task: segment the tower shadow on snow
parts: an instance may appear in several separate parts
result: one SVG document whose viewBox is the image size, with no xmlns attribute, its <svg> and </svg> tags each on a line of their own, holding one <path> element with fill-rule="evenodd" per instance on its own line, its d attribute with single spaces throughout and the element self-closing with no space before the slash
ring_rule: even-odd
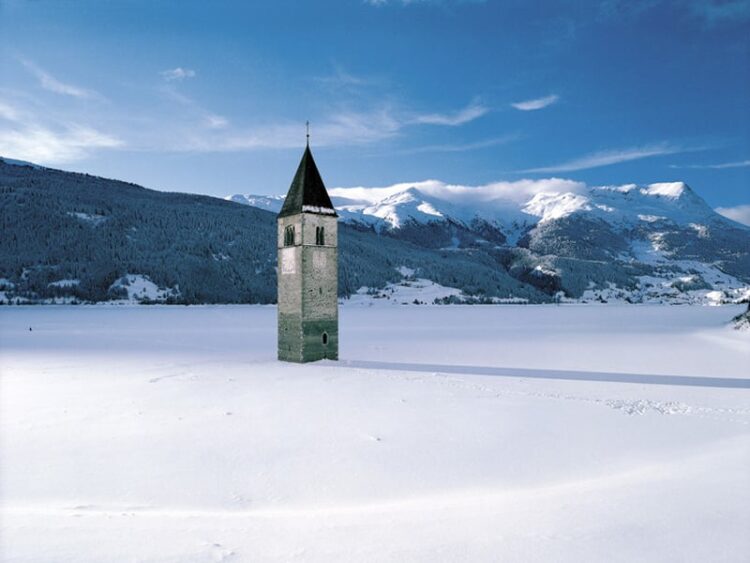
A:
<svg viewBox="0 0 750 563">
<path fill-rule="evenodd" d="M 380 370 L 492 376 L 520 378 L 601 382 L 677 386 L 710 387 L 715 388 L 750 389 L 750 379 L 740 378 L 647 374 L 544 369 L 459 365 L 408 363 L 349 359 L 336 362 L 327 362 L 333 367 Z"/>
</svg>

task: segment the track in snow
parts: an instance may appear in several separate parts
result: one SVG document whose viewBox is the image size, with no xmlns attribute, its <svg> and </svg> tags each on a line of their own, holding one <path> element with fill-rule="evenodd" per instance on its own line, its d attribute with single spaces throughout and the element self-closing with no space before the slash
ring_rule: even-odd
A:
<svg viewBox="0 0 750 563">
<path fill-rule="evenodd" d="M 498 376 L 506 377 L 608 382 L 659 385 L 707 387 L 741 389 L 750 389 L 750 379 L 740 378 L 710 377 L 646 374 L 540 369 L 513 368 L 503 367 L 410 363 L 362 360 L 342 360 L 337 362 L 325 361 L 326 365 L 350 368 L 439 373 Z"/>
</svg>

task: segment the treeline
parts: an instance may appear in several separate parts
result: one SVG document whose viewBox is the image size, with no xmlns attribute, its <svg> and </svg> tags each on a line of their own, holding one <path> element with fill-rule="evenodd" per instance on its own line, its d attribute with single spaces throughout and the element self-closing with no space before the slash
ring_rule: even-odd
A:
<svg viewBox="0 0 750 563">
<path fill-rule="evenodd" d="M 127 291 L 115 282 L 127 274 L 142 274 L 162 288 L 173 288 L 169 303 L 274 303 L 276 298 L 276 222 L 274 213 L 207 196 L 152 191 L 130 183 L 50 169 L 5 164 L 0 158 L 0 291 L 7 297 L 36 302 L 60 298 L 88 303 L 125 298 Z M 399 231 L 378 234 L 369 226 L 340 224 L 339 290 L 344 298 L 364 287 L 380 288 L 403 277 L 397 269 L 408 266 L 418 276 L 461 291 L 476 302 L 517 299 L 535 303 L 555 301 L 560 294 L 575 298 L 591 287 L 607 287 L 610 282 L 625 290 L 637 287 L 638 277 L 653 273 L 655 267 L 636 262 L 616 260 L 615 254 L 626 250 L 626 240 L 599 222 L 562 221 L 537 228 L 520 241 L 518 246 L 505 246 L 505 236 L 493 226 L 482 222 L 466 226 L 451 223 L 420 225 L 412 222 Z M 728 255 L 734 243 L 722 237 L 710 240 L 672 236 L 668 241 L 686 255 L 704 256 L 711 252 Z M 734 252 L 733 268 L 743 270 L 746 262 Z M 703 282 L 698 278 L 690 282 L 697 287 Z"/>
<path fill-rule="evenodd" d="M 96 302 L 126 297 L 125 288 L 112 286 L 125 274 L 144 274 L 160 287 L 179 289 L 169 302 L 182 303 L 274 303 L 276 298 L 276 239 L 275 214 L 258 209 L 204 196 L 153 191 L 129 183 L 49 169 L 9 165 L 0 161 L 0 218 L 3 236 L 0 240 L 0 278 L 4 278 L 5 293 L 33 301 L 67 297 L 83 302 Z M 460 288 L 467 294 L 490 297 L 522 297 L 536 302 L 550 299 L 544 291 L 511 276 L 495 257 L 480 249 L 447 251 L 434 248 L 434 242 L 424 245 L 380 235 L 370 229 L 340 225 L 340 295 L 347 297 L 363 286 L 382 287 L 401 278 L 396 268 L 406 266 L 442 285 Z M 416 242 L 426 234 L 413 231 Z M 73 283 L 59 284 L 60 280 L 77 280 Z"/>
<path fill-rule="evenodd" d="M 80 174 L 0 163 L 0 218 L 3 236 L 0 240 L 0 276 L 14 285 L 14 294 L 34 300 L 70 295 L 81 301 L 99 301 L 122 297 L 122 291 L 109 290 L 116 279 L 128 273 L 146 275 L 159 286 L 180 288 L 178 301 L 188 303 L 269 303 L 275 300 L 275 226 L 271 213 L 204 196 L 157 192 L 126 183 Z M 62 287 L 51 285 L 60 280 L 79 280 L 78 284 Z"/>
</svg>

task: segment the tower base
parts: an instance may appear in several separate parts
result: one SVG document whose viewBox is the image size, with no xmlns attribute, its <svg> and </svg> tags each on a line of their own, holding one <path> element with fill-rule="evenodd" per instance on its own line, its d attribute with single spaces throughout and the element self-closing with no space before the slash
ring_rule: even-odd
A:
<svg viewBox="0 0 750 563">
<path fill-rule="evenodd" d="M 325 359 L 332 360 L 338 360 L 338 320 L 314 320 L 302 321 L 298 315 L 279 315 L 278 338 L 278 360 L 283 361 L 303 363 Z"/>
</svg>

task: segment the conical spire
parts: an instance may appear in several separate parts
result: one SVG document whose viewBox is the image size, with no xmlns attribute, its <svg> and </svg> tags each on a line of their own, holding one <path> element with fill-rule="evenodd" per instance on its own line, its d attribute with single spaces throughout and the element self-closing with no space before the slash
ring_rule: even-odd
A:
<svg viewBox="0 0 750 563">
<path fill-rule="evenodd" d="M 278 217 L 288 216 L 304 212 L 337 216 L 335 210 L 319 173 L 308 144 L 306 147 L 284 203 Z"/>
</svg>

